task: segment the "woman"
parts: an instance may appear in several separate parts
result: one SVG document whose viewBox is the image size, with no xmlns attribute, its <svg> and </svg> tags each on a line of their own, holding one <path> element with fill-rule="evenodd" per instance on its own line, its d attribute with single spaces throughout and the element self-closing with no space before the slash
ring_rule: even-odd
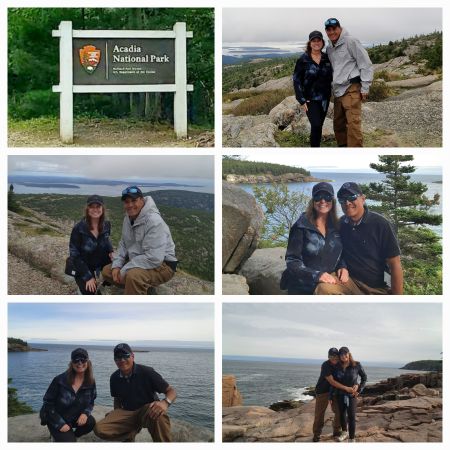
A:
<svg viewBox="0 0 450 450">
<path fill-rule="evenodd" d="M 340 347 L 339 354 L 340 361 L 335 372 L 335 379 L 342 385 L 355 388 L 353 394 L 337 389 L 338 395 L 337 399 L 339 409 L 342 432 L 337 441 L 343 442 L 349 438 L 349 442 L 355 442 L 357 398 L 364 388 L 367 381 L 367 376 L 361 364 L 353 359 L 352 355 L 347 347 Z M 336 391 L 336 388 L 332 388 L 332 392 Z M 358 384 L 358 377 L 361 379 Z"/>
<path fill-rule="evenodd" d="M 326 53 L 322 51 L 325 45 L 322 33 L 319 31 L 313 31 L 309 35 L 305 53 L 297 60 L 293 76 L 294 87 L 296 98 L 305 113 L 306 113 L 311 125 L 310 142 L 311 147 L 320 147 L 322 132 L 322 128 L 330 102 L 333 73 L 331 64 Z"/>
<path fill-rule="evenodd" d="M 69 248 L 70 254 L 75 270 L 75 280 L 82 295 L 92 295 L 97 293 L 97 277 L 104 266 L 110 263 L 113 257 L 113 250 L 110 238 L 110 233 L 111 227 L 109 221 L 105 220 L 106 211 L 102 197 L 94 194 L 87 199 L 84 218 L 74 226 L 71 234 Z"/>
<path fill-rule="evenodd" d="M 45 421 L 52 436 L 56 442 L 75 442 L 76 438 L 91 432 L 96 424 L 92 412 L 96 395 L 96 388 L 92 365 L 86 350 L 82 348 L 77 348 L 71 354 L 71 361 L 67 370 L 54 378 L 45 394 L 43 406 Z"/>
<path fill-rule="evenodd" d="M 287 268 L 283 273 L 280 284 L 281 289 L 287 289 L 289 295 L 302 294 L 313 294 L 319 283 L 329 283 L 334 284 L 347 282 L 349 278 L 345 264 L 341 257 L 343 249 L 338 230 L 338 220 L 336 212 L 336 203 L 333 186 L 325 181 L 314 185 L 312 192 L 312 198 L 309 203 L 306 210 L 292 227 L 290 231 L 286 257 Z"/>
</svg>

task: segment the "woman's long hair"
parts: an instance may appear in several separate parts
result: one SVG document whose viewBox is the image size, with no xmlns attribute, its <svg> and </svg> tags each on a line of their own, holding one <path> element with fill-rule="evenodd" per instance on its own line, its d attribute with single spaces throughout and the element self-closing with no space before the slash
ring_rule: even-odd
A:
<svg viewBox="0 0 450 450">
<path fill-rule="evenodd" d="M 327 221 L 327 226 L 332 225 L 334 229 L 339 230 L 339 220 L 337 215 L 336 206 L 336 200 L 333 196 L 332 203 L 332 207 L 328 214 Z M 315 224 L 317 217 L 317 212 L 314 207 L 314 200 L 311 198 L 307 206 L 306 211 L 306 216 L 311 224 Z"/>
<path fill-rule="evenodd" d="M 350 366 L 355 367 L 358 363 L 359 362 L 355 361 L 351 353 L 351 352 L 348 353 L 349 357 L 349 365 L 352 365 Z M 340 361 L 341 363 L 342 365 L 342 361 Z"/>
<path fill-rule="evenodd" d="M 85 372 L 84 373 L 83 385 L 89 386 L 93 385 L 95 381 L 94 377 L 92 364 L 90 360 L 88 358 L 87 363 L 87 368 Z M 67 376 L 67 381 L 70 386 L 72 386 L 74 382 L 75 378 L 76 372 L 73 367 L 73 363 L 69 362 L 68 368 L 66 372 Z"/>
<path fill-rule="evenodd" d="M 99 233 L 103 232 L 103 228 L 104 222 L 106 218 L 106 209 L 104 205 L 100 205 L 102 206 L 102 214 L 99 219 L 98 228 Z M 84 217 L 86 222 L 87 222 L 89 230 L 93 230 L 92 221 L 88 213 L 88 205 L 86 205 L 84 213 Z"/>
<path fill-rule="evenodd" d="M 311 42 L 309 39 L 306 45 L 305 52 L 311 57 L 312 48 L 311 46 Z M 322 40 L 322 45 L 321 52 L 325 46 L 325 42 L 323 38 Z"/>
</svg>

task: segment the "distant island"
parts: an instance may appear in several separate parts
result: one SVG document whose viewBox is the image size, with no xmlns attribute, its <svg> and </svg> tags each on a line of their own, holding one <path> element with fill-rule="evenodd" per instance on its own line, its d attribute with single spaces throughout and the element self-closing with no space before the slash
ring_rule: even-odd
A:
<svg viewBox="0 0 450 450">
<path fill-rule="evenodd" d="M 408 363 L 404 366 L 399 369 L 403 370 L 412 370 L 431 371 L 442 372 L 442 360 L 418 360 L 420 361 L 416 361 Z"/>
<path fill-rule="evenodd" d="M 35 348 L 30 347 L 27 342 L 17 338 L 8 337 L 8 352 L 17 352 L 38 351 L 47 351 L 47 349 L 43 349 Z"/>
<path fill-rule="evenodd" d="M 19 185 L 21 184 L 28 187 L 35 187 L 54 188 L 75 189 L 80 189 L 80 186 L 71 184 L 55 183 L 41 183 L 25 182 L 23 183 L 18 183 Z"/>
</svg>

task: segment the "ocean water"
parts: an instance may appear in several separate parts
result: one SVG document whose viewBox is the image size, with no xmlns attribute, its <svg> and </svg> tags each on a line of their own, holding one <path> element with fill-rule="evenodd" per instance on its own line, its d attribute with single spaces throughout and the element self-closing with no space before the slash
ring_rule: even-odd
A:
<svg viewBox="0 0 450 450">
<path fill-rule="evenodd" d="M 223 359 L 223 374 L 231 374 L 236 376 L 237 387 L 243 397 L 243 405 L 250 405 L 269 406 L 276 402 L 284 400 L 309 400 L 313 398 L 304 394 L 305 389 L 316 384 L 320 373 L 320 364 L 310 364 L 257 361 L 243 361 Z M 361 361 L 368 377 L 368 383 L 373 383 L 391 377 L 410 372 L 418 373 L 416 371 L 400 370 L 396 368 L 367 366 Z"/>
<path fill-rule="evenodd" d="M 385 179 L 385 175 L 374 172 L 370 173 L 354 173 L 332 172 L 311 172 L 311 175 L 319 179 L 333 180 L 331 182 L 336 194 L 342 184 L 348 181 L 352 181 L 361 184 L 367 184 L 371 182 L 379 182 Z M 428 189 L 425 195 L 431 199 L 436 193 L 441 196 L 440 204 L 430 209 L 430 212 L 436 214 L 442 214 L 442 174 L 433 175 L 427 174 L 420 175 L 416 174 L 412 174 L 410 180 L 425 183 Z M 303 192 L 310 197 L 312 188 L 317 182 L 308 182 L 306 183 L 288 183 L 288 189 L 292 192 Z M 252 194 L 254 185 L 250 184 L 240 184 L 239 187 Z M 442 237 L 442 225 L 440 226 L 430 226 L 430 228 Z M 338 215 L 343 214 L 339 204 L 338 204 Z M 371 201 L 367 201 L 369 208 Z"/>
<path fill-rule="evenodd" d="M 214 350 L 190 349 L 150 348 L 148 353 L 140 352 L 135 352 L 135 362 L 153 367 L 164 379 L 176 389 L 178 397 L 176 403 L 170 409 L 170 416 L 197 425 L 213 430 L 214 424 Z M 54 377 L 67 369 L 73 345 L 38 344 L 29 342 L 32 347 L 48 349 L 48 351 L 38 352 L 8 353 L 8 377 L 13 379 L 12 386 L 18 389 L 18 395 L 20 400 L 24 401 L 38 411 L 42 405 L 42 399 L 50 383 Z M 88 351 L 93 365 L 97 388 L 97 403 L 112 407 L 113 403 L 109 388 L 109 377 L 117 368 L 114 362 L 111 347 L 93 346 L 84 346 Z"/>
</svg>

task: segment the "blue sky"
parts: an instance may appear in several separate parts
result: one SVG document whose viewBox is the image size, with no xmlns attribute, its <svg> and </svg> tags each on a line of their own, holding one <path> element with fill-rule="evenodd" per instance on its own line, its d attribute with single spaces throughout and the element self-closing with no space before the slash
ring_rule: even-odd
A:
<svg viewBox="0 0 450 450">
<path fill-rule="evenodd" d="M 135 303 L 108 304 L 88 303 L 79 304 L 71 303 L 9 303 L 8 308 L 8 336 L 36 342 L 53 341 L 62 343 L 67 342 L 92 340 L 133 341 L 151 340 L 156 341 L 189 341 L 214 342 L 214 322 L 213 313 L 214 309 L 212 304 L 189 304 L 175 303 L 157 304 Z"/>
<path fill-rule="evenodd" d="M 363 361 L 404 363 L 422 359 L 439 359 L 442 348 L 442 308 L 440 304 L 430 303 L 397 303 L 393 304 L 381 303 L 347 303 L 331 304 L 327 303 L 277 304 L 266 303 L 262 304 L 223 304 L 223 355 L 267 356 L 285 358 L 302 358 L 321 359 L 325 357 L 329 347 L 348 346 L 356 358 Z"/>
</svg>

